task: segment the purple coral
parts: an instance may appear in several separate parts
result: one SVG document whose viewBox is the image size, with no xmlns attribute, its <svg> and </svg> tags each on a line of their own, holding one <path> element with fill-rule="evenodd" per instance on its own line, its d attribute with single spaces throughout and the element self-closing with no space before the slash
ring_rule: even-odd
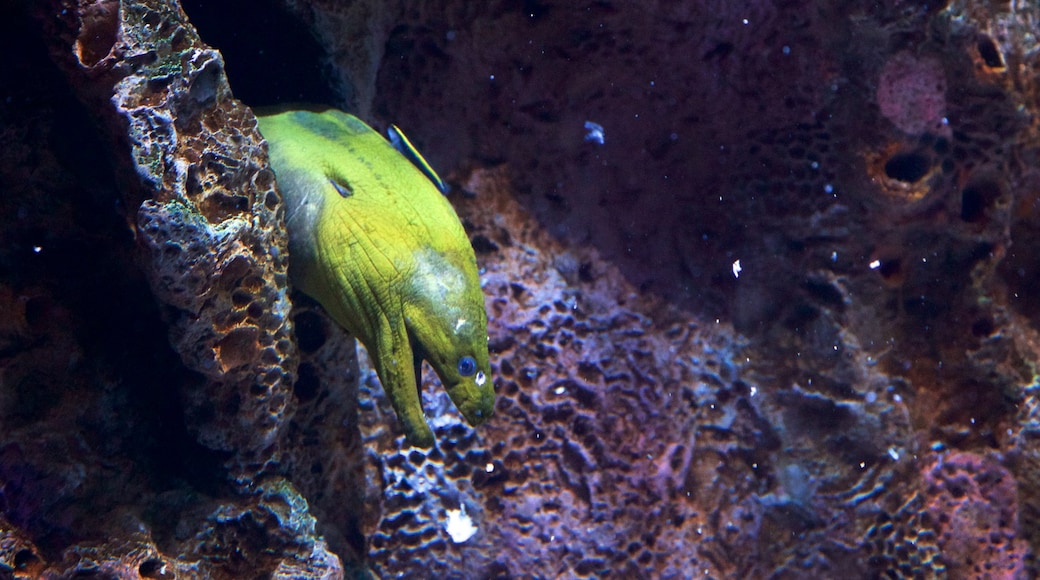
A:
<svg viewBox="0 0 1040 580">
<path fill-rule="evenodd" d="M 915 56 L 905 51 L 891 57 L 882 68 L 877 85 L 877 103 L 883 116 L 908 135 L 918 135 L 927 132 L 949 136 L 950 130 L 946 117 L 946 96 L 947 86 L 944 69 L 936 58 Z"/>
</svg>

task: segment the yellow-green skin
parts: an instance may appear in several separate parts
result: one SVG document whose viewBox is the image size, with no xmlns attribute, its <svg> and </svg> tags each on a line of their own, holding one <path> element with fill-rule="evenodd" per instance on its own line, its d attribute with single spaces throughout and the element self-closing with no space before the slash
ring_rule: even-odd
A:
<svg viewBox="0 0 1040 580">
<path fill-rule="evenodd" d="M 422 411 L 418 370 L 423 359 L 431 364 L 460 413 L 474 426 L 483 422 L 493 413 L 494 401 L 487 345 L 487 318 L 474 252 L 455 211 L 431 181 L 379 134 L 353 116 L 334 110 L 322 112 L 292 111 L 259 117 L 259 128 L 268 143 L 270 162 L 286 202 L 290 257 L 290 278 L 296 286 L 317 300 L 335 320 L 355 335 L 368 348 L 380 379 L 410 444 L 431 447 L 435 440 Z M 471 356 L 476 368 L 468 377 L 461 374 L 458 361 Z"/>
</svg>

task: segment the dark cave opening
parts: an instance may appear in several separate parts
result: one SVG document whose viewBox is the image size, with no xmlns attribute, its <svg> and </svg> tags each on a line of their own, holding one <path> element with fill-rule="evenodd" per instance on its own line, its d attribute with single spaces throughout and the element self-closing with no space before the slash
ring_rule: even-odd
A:
<svg viewBox="0 0 1040 580">
<path fill-rule="evenodd" d="M 142 271 L 137 266 L 135 242 L 126 218 L 116 170 L 106 132 L 76 96 L 50 56 L 27 5 L 0 22 L 0 45 L 19 57 L 0 64 L 5 83 L 0 102 L 0 134 L 6 138 L 0 153 L 0 293 L 15 298 L 0 307 L 0 362 L 5 371 L 0 379 L 0 450 L 0 508 L 5 519 L 31 533 L 44 559 L 58 561 L 69 544 L 106 533 L 113 514 L 139 509 L 147 521 L 154 496 L 173 493 L 183 498 L 219 493 L 226 484 L 222 456 L 198 444 L 185 426 L 179 386 L 194 379 L 169 344 L 168 330 Z M 16 563 L 39 558 L 30 551 L 15 558 Z M 77 485 L 62 485 L 75 478 Z"/>
<path fill-rule="evenodd" d="M 304 25 L 283 3 L 276 0 L 260 0 L 253 2 L 208 2 L 204 0 L 187 0 L 180 4 L 205 43 L 219 50 L 224 58 L 227 74 L 234 96 L 252 107 L 265 107 L 287 104 L 336 104 L 341 100 L 328 83 L 324 64 L 326 55 L 319 43 Z"/>
</svg>

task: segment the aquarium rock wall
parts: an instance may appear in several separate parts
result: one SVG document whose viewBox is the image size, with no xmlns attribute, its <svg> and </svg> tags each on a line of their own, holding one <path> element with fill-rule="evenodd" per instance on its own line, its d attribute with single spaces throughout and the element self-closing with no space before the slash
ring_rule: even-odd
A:
<svg viewBox="0 0 1040 580">
<path fill-rule="evenodd" d="M 1039 7 L 1027 2 L 712 2 L 410 2 L 267 0 L 257 2 L 22 0 L 5 5 L 0 40 L 10 57 L 0 68 L 0 578 L 1028 578 L 1038 576 L 1040 540 L 1040 320 Z M 421 391 L 436 447 L 408 447 L 363 348 L 289 281 L 283 202 L 253 110 L 284 104 L 320 104 L 351 111 L 378 129 L 399 125 L 440 174 L 476 252 L 488 313 L 496 415 L 475 430 L 462 419 L 427 366 Z"/>
</svg>

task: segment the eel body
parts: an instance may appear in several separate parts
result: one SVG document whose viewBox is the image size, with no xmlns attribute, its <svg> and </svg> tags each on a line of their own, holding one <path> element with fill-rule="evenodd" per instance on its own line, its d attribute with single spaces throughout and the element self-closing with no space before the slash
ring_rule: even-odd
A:
<svg viewBox="0 0 1040 580">
<path fill-rule="evenodd" d="M 270 163 L 286 202 L 290 257 L 290 278 L 296 286 L 317 300 L 332 318 L 356 336 L 370 351 L 377 373 L 410 444 L 431 447 L 435 438 L 424 417 L 419 389 L 421 360 L 429 361 L 456 406 L 470 424 L 479 425 L 493 413 L 494 399 L 487 345 L 487 316 L 473 249 L 453 208 L 437 188 L 443 185 L 425 162 L 415 163 L 409 159 L 422 159 L 405 139 L 393 139 L 408 146 L 409 158 L 358 118 L 336 110 L 314 112 L 302 110 L 259 116 L 259 128 L 268 143 Z"/>
</svg>

